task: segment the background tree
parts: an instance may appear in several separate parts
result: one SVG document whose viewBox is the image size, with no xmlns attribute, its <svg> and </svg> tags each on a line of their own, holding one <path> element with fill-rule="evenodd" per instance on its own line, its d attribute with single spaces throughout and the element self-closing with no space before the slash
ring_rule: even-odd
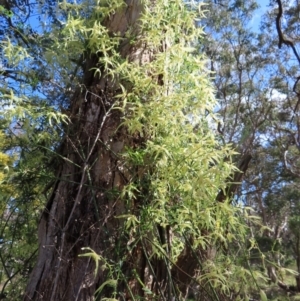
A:
<svg viewBox="0 0 300 301">
<path fill-rule="evenodd" d="M 269 265 L 269 275 L 274 281 L 278 281 L 274 268 L 274 262 L 279 266 L 289 262 L 290 247 L 297 217 L 296 200 L 298 179 L 297 178 L 298 112 L 297 75 L 298 66 L 297 41 L 297 12 L 298 2 L 285 1 L 272 2 L 264 17 L 260 31 L 251 29 L 250 25 L 256 12 L 257 6 L 255 2 L 233 1 L 215 1 L 210 4 L 212 8 L 210 18 L 204 20 L 208 35 L 205 47 L 207 53 L 211 60 L 210 66 L 212 70 L 216 72 L 215 83 L 220 104 L 219 112 L 223 118 L 223 122 L 218 129 L 225 142 L 232 142 L 243 157 L 245 146 L 253 158 L 240 191 L 235 196 L 237 201 L 253 208 L 266 227 L 262 236 L 255 223 L 251 222 L 251 235 L 257 239 L 258 246 L 267 258 L 273 265 Z M 289 290 L 289 286 L 279 282 L 284 289 Z M 237 162 L 242 157 L 236 156 Z M 293 254 L 298 258 L 294 249 Z M 286 255 L 284 261 L 282 255 Z"/>
<path fill-rule="evenodd" d="M 0 225 L 1 241 L 0 261 L 1 271 L 1 298 L 5 297 L 10 300 L 20 300 L 36 259 L 37 251 L 37 235 L 36 226 L 45 203 L 51 186 L 56 180 L 52 172 L 56 169 L 52 156 L 61 138 L 61 133 L 58 129 L 55 119 L 59 121 L 61 113 L 54 113 L 59 97 L 64 89 L 59 90 L 57 84 L 45 75 L 47 61 L 41 53 L 46 54 L 45 47 L 49 45 L 48 35 L 38 35 L 42 30 L 30 26 L 33 17 L 37 12 L 37 7 L 27 2 L 2 1 L 0 6 L 1 42 L 0 84 L 1 132 L 1 177 L 0 199 L 1 205 L 1 221 Z M 46 6 L 50 3 L 44 3 L 43 9 L 50 13 Z"/>
</svg>

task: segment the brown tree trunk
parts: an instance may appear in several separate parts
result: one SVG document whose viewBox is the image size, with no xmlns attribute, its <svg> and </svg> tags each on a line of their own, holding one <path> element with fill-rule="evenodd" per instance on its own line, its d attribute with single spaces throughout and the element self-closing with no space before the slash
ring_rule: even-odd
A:
<svg viewBox="0 0 300 301">
<path fill-rule="evenodd" d="M 117 110 L 109 111 L 114 101 L 114 96 L 119 93 L 104 71 L 101 78 L 94 76 L 91 67 L 98 67 L 98 56 L 89 54 L 85 63 L 84 91 L 78 90 L 73 97 L 71 103 L 71 123 L 68 132 L 65 136 L 60 155 L 64 158 L 57 176 L 58 180 L 41 218 L 39 226 L 39 251 L 37 263 L 32 273 L 23 300 L 38 300 L 49 301 L 72 300 L 83 301 L 94 300 L 94 295 L 97 288 L 106 281 L 117 277 L 118 275 L 110 275 L 109 263 L 120 262 L 120 271 L 128 281 L 119 281 L 119 286 L 116 290 L 123 299 L 130 299 L 128 288 L 135 297 L 143 294 L 137 275 L 142 281 L 146 281 L 144 273 L 145 261 L 141 245 L 137 246 L 131 253 L 127 251 L 128 237 L 124 234 L 122 220 L 114 217 L 125 213 L 125 206 L 116 196 L 127 181 L 117 156 L 124 147 L 133 143 L 126 135 L 125 130 L 120 126 L 122 114 Z M 128 1 L 126 7 L 109 18 L 106 23 L 108 30 L 125 36 L 126 30 L 131 27 L 138 31 L 137 21 L 142 11 L 141 0 Z M 79 257 L 83 252 L 81 247 L 89 247 L 107 261 L 100 259 L 98 271 L 95 276 L 95 261 L 90 257 Z M 133 46 L 125 41 L 119 50 L 122 55 L 136 59 L 137 45 Z M 110 286 L 106 286 L 101 294 L 111 297 L 114 289 Z M 141 64 L 145 57 L 139 57 Z"/>
<path fill-rule="evenodd" d="M 157 225 L 157 233 L 151 233 L 148 238 L 136 239 L 133 244 L 131 234 L 126 231 L 123 220 L 115 217 L 129 213 L 137 216 L 144 199 L 134 200 L 128 205 L 119 197 L 119 193 L 137 171 L 126 168 L 119 155 L 126 147 L 141 146 L 144 142 L 142 136 L 129 136 L 122 124 L 123 113 L 119 110 L 111 110 L 116 95 L 120 94 L 118 84 L 109 77 L 105 71 L 101 69 L 101 77 L 93 75 L 92 67 L 102 68 L 98 64 L 99 59 L 96 55 L 87 54 L 85 64 L 85 75 L 83 84 L 74 95 L 71 101 L 71 123 L 65 136 L 59 155 L 63 159 L 58 170 L 57 181 L 41 218 L 39 226 L 39 251 L 37 263 L 31 275 L 23 300 L 61 301 L 65 300 L 84 301 L 94 300 L 97 289 L 100 298 L 106 297 L 121 300 L 130 300 L 144 298 L 144 300 L 178 300 L 180 295 L 186 296 L 190 285 L 201 270 L 201 261 L 214 257 L 215 248 L 208 248 L 204 250 L 192 250 L 192 238 L 186 238 L 186 246 L 175 265 L 163 256 L 157 258 L 152 252 L 149 244 L 155 240 L 150 237 L 155 235 L 167 255 L 170 249 L 172 229 L 168 225 L 164 227 Z M 127 6 L 121 11 L 117 12 L 105 22 L 108 30 L 124 37 L 118 49 L 122 56 L 141 64 L 152 59 L 145 45 L 140 45 L 138 38 L 135 45 L 126 40 L 125 32 L 129 29 L 139 33 L 139 18 L 141 14 L 143 0 L 126 0 Z M 243 173 L 247 169 L 250 158 L 245 158 Z M 158 75 L 156 81 L 163 85 L 162 75 Z M 236 187 L 228 188 L 227 194 L 231 195 Z M 86 252 L 90 252 L 93 256 L 79 257 Z M 219 195 L 216 201 L 223 201 L 225 195 Z M 84 247 L 90 247 L 95 253 L 83 249 Z M 95 257 L 99 266 L 96 270 Z"/>
<path fill-rule="evenodd" d="M 118 194 L 136 171 L 125 169 L 122 160 L 118 155 L 127 147 L 141 146 L 144 138 L 127 135 L 126 129 L 121 126 L 123 114 L 120 110 L 111 110 L 116 95 L 121 94 L 117 83 L 107 76 L 105 70 L 101 70 L 101 77 L 94 75 L 93 67 L 102 68 L 98 64 L 99 58 L 92 54 L 86 54 L 84 84 L 76 91 L 71 101 L 71 120 L 58 157 L 63 158 L 59 164 L 57 175 L 57 181 L 41 218 L 39 226 L 39 252 L 36 265 L 31 275 L 23 300 L 63 301 L 67 300 L 82 301 L 94 300 L 98 290 L 99 298 L 114 298 L 118 300 L 130 300 L 142 298 L 146 300 L 177 300 L 180 294 L 186 295 L 188 285 L 193 281 L 193 277 L 199 267 L 194 257 L 185 250 L 172 271 L 171 262 L 166 258 L 159 258 L 151 252 L 153 240 L 151 236 L 156 236 L 168 255 L 167 245 L 171 245 L 170 235 L 171 231 L 170 226 L 162 227 L 157 224 L 157 233 L 151 233 L 149 239 L 141 239 L 131 246 L 131 236 L 125 229 L 123 220 L 115 217 L 129 213 L 138 215 L 143 199 L 135 201 L 127 206 Z M 140 45 L 138 38 L 135 45 L 126 41 L 125 34 L 129 28 L 139 34 L 139 20 L 142 10 L 142 0 L 128 0 L 125 9 L 116 13 L 107 20 L 106 25 L 110 32 L 124 36 L 119 47 L 119 53 L 128 59 L 142 64 L 152 59 L 145 45 Z M 97 270 L 94 258 L 90 256 L 78 256 L 90 251 L 81 249 L 88 247 L 94 251 L 99 265 Z M 163 84 L 162 76 L 158 75 L 156 80 L 159 84 Z M 187 262 L 193 258 L 192 265 Z M 111 284 L 116 283 L 116 288 Z M 187 247 L 189 253 L 191 248 Z"/>
</svg>

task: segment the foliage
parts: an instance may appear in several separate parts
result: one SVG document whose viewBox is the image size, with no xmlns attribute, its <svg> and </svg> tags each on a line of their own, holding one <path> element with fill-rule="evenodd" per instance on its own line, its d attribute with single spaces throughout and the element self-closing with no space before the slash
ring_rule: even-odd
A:
<svg viewBox="0 0 300 301">
<path fill-rule="evenodd" d="M 248 222 L 251 228 L 251 241 L 255 242 L 255 249 L 251 250 L 252 256 L 264 256 L 258 260 L 253 258 L 251 261 L 254 266 L 263 264 L 266 259 L 266 268 L 270 268 L 270 262 L 279 270 L 298 257 L 295 247 L 297 243 L 297 235 L 291 227 L 298 215 L 297 207 L 298 183 L 299 132 L 298 101 L 298 95 L 297 90 L 299 62 L 296 51 L 298 40 L 298 18 L 296 14 L 298 3 L 291 1 L 276 1 L 265 8 L 260 28 L 256 23 L 258 1 L 211 1 L 211 10 L 208 18 L 202 20 L 207 34 L 204 45 L 200 45 L 210 59 L 209 67 L 215 72 L 214 82 L 217 92 L 217 96 L 220 101 L 219 110 L 223 122 L 218 126 L 219 139 L 225 143 L 232 142 L 241 155 L 235 156 L 234 160 L 239 162 L 245 153 L 250 152 L 253 158 L 245 176 L 241 188 L 235 196 L 237 202 L 253 208 L 254 214 L 261 217 L 264 227 L 259 226 L 253 220 Z M 280 22 L 284 36 L 280 37 L 276 23 L 279 17 L 279 5 L 284 9 Z M 286 39 L 290 43 L 283 43 L 282 37 Z M 283 46 L 278 49 L 278 41 Z"/>
<path fill-rule="evenodd" d="M 164 1 L 157 1 L 154 7 L 145 2 L 146 9 L 140 22 L 140 28 L 131 34 L 130 38 L 140 45 L 146 45 L 147 51 L 153 54 L 149 60 L 133 57 L 123 58 L 117 50 L 120 42 L 120 36 L 112 36 L 101 22 L 96 22 L 93 18 L 98 17 L 97 9 L 87 20 L 77 15 L 82 5 L 69 7 L 70 16 L 63 31 L 63 37 L 52 46 L 60 49 L 62 53 L 78 56 L 84 51 L 101 53 L 95 73 L 100 76 L 104 73 L 114 81 L 114 87 L 118 92 L 117 101 L 112 104 L 106 115 L 114 110 L 121 110 L 123 117 L 122 125 L 130 137 L 136 137 L 138 143 L 128 146 L 119 159 L 129 172 L 125 172 L 127 185 L 123 189 L 120 196 L 125 203 L 127 212 L 118 218 L 126 219 L 125 230 L 130 236 L 129 252 L 133 251 L 137 244 L 142 243 L 144 250 L 150 243 L 151 249 L 143 252 L 149 253 L 148 263 L 151 257 L 162 258 L 171 262 L 169 273 L 187 243 L 186 236 L 194 242 L 192 248 L 206 250 L 213 246 L 217 248 L 222 245 L 226 248 L 229 242 L 245 236 L 246 229 L 240 218 L 241 210 L 231 206 L 230 202 L 220 203 L 215 201 L 219 191 L 225 189 L 235 169 L 230 160 L 234 152 L 226 145 L 221 146 L 215 138 L 214 129 L 217 118 L 213 111 L 216 105 L 210 83 L 205 58 L 197 53 L 194 44 L 203 33 L 201 27 L 195 27 L 194 20 L 199 17 L 196 10 L 189 10 L 179 1 L 169 1 L 167 6 Z M 222 282 L 216 281 L 225 257 L 220 256 L 219 265 L 210 265 L 205 274 L 199 278 L 199 284 L 204 287 L 208 285 L 229 298 L 230 294 L 247 294 L 247 286 L 242 293 L 240 288 L 222 278 Z M 173 235 L 170 250 L 157 234 L 157 227 L 171 227 Z M 226 266 L 235 276 L 242 272 L 232 264 Z M 119 263 L 115 263 L 114 274 L 120 275 Z M 112 4 L 111 8 L 117 11 L 119 7 Z M 163 83 L 156 79 L 162 74 Z M 186 35 L 181 35 L 183 27 Z M 146 283 L 141 283 L 147 291 Z M 161 52 L 162 42 L 165 49 Z M 203 264 L 202 272 L 206 270 Z"/>
<path fill-rule="evenodd" d="M 67 119 L 66 115 L 56 111 L 50 96 L 47 100 L 40 89 L 45 79 L 34 72 L 40 72 L 43 66 L 38 63 L 37 46 L 42 40 L 36 39 L 34 43 L 29 34 L 29 27 L 18 25 L 18 30 L 14 25 L 22 19 L 29 17 L 22 14 L 27 10 L 20 11 L 13 7 L 17 3 L 12 3 L 11 9 L 3 8 L 4 15 L 0 16 L 0 20 L 3 30 L 1 31 L 0 96 L 1 119 L 0 150 L 0 214 L 1 218 L 0 227 L 1 248 L 0 253 L 0 293 L 1 299 L 5 296 L 11 300 L 20 300 L 36 259 L 38 245 L 37 240 L 37 224 L 39 220 L 41 210 L 44 208 L 51 186 L 55 181 L 54 171 L 57 166 L 54 154 L 61 137 L 61 127 Z M 10 23 L 10 30 L 6 30 L 5 21 Z M 38 64 L 40 69 L 36 69 Z"/>
<path fill-rule="evenodd" d="M 202 6 L 177 0 L 167 1 L 160 0 L 153 6 L 150 1 L 143 1 L 144 10 L 140 22 L 125 33 L 108 31 L 109 17 L 123 10 L 126 5 L 121 1 L 44 2 L 34 7 L 24 2 L 24 11 L 19 11 L 17 2 L 0 6 L 2 47 L 1 80 L 0 88 L 3 124 L 0 138 L 1 236 L 1 284 L 5 283 L 3 290 L 18 299 L 23 286 L 15 284 L 26 280 L 35 258 L 37 242 L 35 227 L 40 213 L 51 193 L 50 188 L 57 180 L 60 163 L 68 158 L 59 147 L 68 139 L 83 162 L 73 162 L 78 168 L 84 163 L 83 179 L 86 173 L 89 182 L 84 184 L 93 190 L 98 184 L 92 180 L 94 162 L 92 151 L 99 143 L 112 153 L 122 168 L 125 185 L 107 192 L 107 196 L 123 204 L 125 210 L 117 218 L 122 224 L 120 237 L 130 238 L 126 250 L 115 248 L 119 256 L 118 261 L 105 258 L 86 246 L 90 252 L 81 256 L 92 256 L 96 265 L 95 273 L 104 273 L 106 280 L 99 285 L 97 292 L 99 298 L 107 299 L 107 291 L 114 291 L 110 296 L 116 299 L 118 284 L 126 281 L 122 266 L 139 245 L 144 250 L 150 270 L 153 258 L 162 259 L 171 275 L 181 254 L 189 247 L 199 266 L 199 270 L 190 289 L 199 300 L 232 300 L 245 299 L 256 293 L 266 300 L 265 292 L 260 289 L 261 283 L 267 280 L 266 276 L 256 270 L 255 264 L 268 268 L 269 262 L 276 261 L 277 266 L 284 264 L 283 256 L 300 256 L 299 247 L 295 242 L 299 240 L 298 183 L 299 121 L 296 113 L 298 97 L 295 80 L 299 64 L 292 60 L 287 49 L 277 50 L 277 33 L 272 29 L 277 10 L 271 6 L 266 15 L 259 33 L 249 28 L 258 7 L 256 1 L 210 1 L 205 19 Z M 109 142 L 100 141 L 99 135 L 90 136 L 92 146 L 89 152 L 76 133 L 85 118 L 84 109 L 73 110 L 79 94 L 86 94 L 78 107 L 89 106 L 96 98 L 105 112 L 99 134 L 110 116 L 116 112 L 123 117 L 119 128 L 123 134 L 120 143 L 125 146 L 117 153 Z M 254 162 L 247 171 L 240 189 L 227 197 L 226 202 L 217 202 L 217 195 L 231 186 L 239 164 L 250 152 Z M 288 25 L 282 27 L 297 36 L 296 6 L 286 7 Z M 37 11 L 48 18 L 41 29 L 31 28 L 26 20 Z M 109 82 L 111 91 L 104 97 L 95 83 L 103 77 Z M 169 241 L 163 241 L 159 233 L 161 229 L 173 233 Z M 149 296 L 154 294 L 136 273 L 135 277 Z M 241 205 L 252 208 L 254 217 L 246 213 Z M 253 255 L 261 257 L 259 261 L 252 260 Z M 207 253 L 216 253 L 211 259 Z M 261 216 L 262 226 L 256 219 Z M 179 295 L 175 288 L 172 294 Z M 92 66 L 87 64 L 94 59 Z"/>
</svg>

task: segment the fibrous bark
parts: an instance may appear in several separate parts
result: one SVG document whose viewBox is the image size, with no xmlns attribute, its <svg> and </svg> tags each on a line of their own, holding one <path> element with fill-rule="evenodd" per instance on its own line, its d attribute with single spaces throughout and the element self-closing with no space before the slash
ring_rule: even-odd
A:
<svg viewBox="0 0 300 301">
<path fill-rule="evenodd" d="M 106 259 L 116 260 L 118 256 L 123 257 L 128 237 L 122 236 L 122 222 L 114 216 L 124 213 L 124 205 L 114 197 L 126 182 L 123 169 L 118 160 L 117 154 L 123 150 L 126 144 L 132 143 L 120 125 L 122 116 L 120 111 L 111 109 L 115 100 L 115 96 L 118 92 L 111 78 L 104 71 L 100 78 L 95 76 L 91 68 L 98 67 L 98 55 L 88 55 L 85 62 L 85 73 L 83 85 L 75 93 L 71 101 L 71 123 L 65 136 L 60 155 L 63 159 L 57 176 L 58 180 L 42 215 L 39 226 L 39 251 L 37 263 L 32 273 L 25 293 L 24 300 L 41 300 L 45 301 L 74 300 L 94 300 L 95 291 L 106 279 L 108 271 L 103 268 L 95 275 L 95 263 L 91 258 L 79 257 L 82 247 L 89 247 Z M 127 1 L 125 8 L 116 13 L 105 22 L 109 32 L 120 34 L 124 36 L 129 27 L 134 27 L 138 30 L 137 22 L 140 16 L 142 8 L 141 1 Z M 143 266 L 140 248 L 136 248 L 125 269 L 132 270 Z M 123 56 L 136 57 L 138 50 L 136 45 L 131 45 L 124 39 L 119 50 Z M 134 279 L 129 285 L 134 293 L 141 294 L 140 287 Z"/>
<path fill-rule="evenodd" d="M 193 245 L 193 234 L 186 235 L 186 246 L 173 263 L 171 253 L 173 229 L 180 226 L 168 221 L 160 222 L 148 221 L 148 225 L 151 230 L 135 227 L 130 232 L 125 222 L 127 214 L 137 225 L 145 207 L 157 206 L 166 211 L 173 210 L 174 216 L 179 213 L 182 200 L 171 188 L 165 205 L 158 205 L 151 198 L 148 177 L 156 166 L 127 166 L 124 162 L 122 155 L 126 149 L 143 149 L 149 136 L 142 131 L 132 134 L 123 124 L 124 119 L 130 119 L 132 112 L 129 105 L 122 110 L 114 108 L 124 86 L 129 91 L 135 88 L 130 81 L 113 77 L 99 62 L 100 52 L 84 54 L 84 80 L 71 99 L 70 116 L 71 122 L 65 135 L 59 155 L 62 161 L 57 176 L 57 181 L 41 218 L 39 229 L 39 255 L 24 297 L 24 301 L 35 300 L 53 301 L 68 300 L 94 300 L 96 292 L 100 298 L 114 298 L 120 300 L 142 299 L 147 300 L 179 300 L 181 296 L 186 297 L 190 285 L 201 272 L 201 262 L 214 257 L 215 248 L 210 246 L 195 249 Z M 168 50 L 169 41 L 162 39 L 160 46 L 153 50 L 140 38 L 140 17 L 143 11 L 142 1 L 128 0 L 123 9 L 117 11 L 105 20 L 105 25 L 113 38 L 115 34 L 121 38 L 117 50 L 121 57 L 139 67 L 153 61 L 156 54 Z M 177 82 L 167 85 L 167 80 L 162 73 L 169 68 L 163 65 L 159 71 L 145 69 L 146 77 L 158 87 L 160 99 L 153 101 L 152 110 L 158 102 L 162 101 L 180 85 L 185 87 L 180 97 L 185 97 L 193 83 Z M 139 192 L 126 203 L 120 196 L 124 187 L 131 184 L 134 178 L 139 184 Z M 213 203 L 217 200 L 209 194 L 199 191 L 200 197 L 195 197 L 200 207 L 203 200 Z M 177 51 L 185 47 L 172 31 Z M 171 110 L 170 116 L 175 115 L 176 104 L 169 104 L 161 110 Z M 213 169 L 209 160 L 205 160 L 199 171 Z M 182 118 L 186 107 L 177 109 L 181 118 L 175 122 L 185 124 Z M 143 104 L 149 102 L 152 90 L 140 100 Z M 191 100 L 187 106 L 196 103 L 197 96 L 189 96 Z M 201 229 L 203 236 L 209 236 L 209 230 Z M 243 171 L 247 169 L 250 159 L 246 158 Z M 179 143 L 190 145 L 192 138 L 187 140 Z M 187 155 L 186 160 L 193 156 L 198 149 Z M 88 256 L 82 256 L 87 249 L 92 250 Z M 183 72 L 185 77 L 190 70 L 190 66 Z M 169 63 L 169 56 L 174 55 L 169 53 L 164 61 Z M 148 1 L 149 6 L 155 5 L 155 1 Z M 95 76 L 93 68 L 101 71 Z M 163 151 L 152 157 L 163 156 Z M 199 129 L 205 138 L 205 130 Z M 145 156 L 145 161 L 154 159 Z M 230 173 L 227 168 L 224 178 Z M 220 161 L 227 155 L 222 153 Z M 166 135 L 172 134 L 159 129 Z M 234 192 L 232 187 L 227 194 Z M 188 170 L 194 162 L 187 165 Z M 128 36 L 134 36 L 133 42 Z M 178 176 L 178 182 L 184 181 Z M 195 142 L 202 138 L 195 137 Z M 199 110 L 190 114 L 198 114 Z M 187 194 L 182 188 L 181 193 Z M 157 144 L 163 150 L 163 145 Z M 194 179 L 199 180 L 197 174 Z M 188 197 L 186 201 L 192 203 Z M 187 146 L 182 147 L 185 151 Z"/>
</svg>

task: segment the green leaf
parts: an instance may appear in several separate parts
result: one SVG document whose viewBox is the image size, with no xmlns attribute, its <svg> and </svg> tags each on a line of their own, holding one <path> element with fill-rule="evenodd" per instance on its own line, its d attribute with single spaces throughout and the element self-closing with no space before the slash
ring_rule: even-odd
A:
<svg viewBox="0 0 300 301">
<path fill-rule="evenodd" d="M 268 301 L 268 299 L 264 291 L 262 290 L 260 290 L 260 295 L 261 301 Z"/>
</svg>

